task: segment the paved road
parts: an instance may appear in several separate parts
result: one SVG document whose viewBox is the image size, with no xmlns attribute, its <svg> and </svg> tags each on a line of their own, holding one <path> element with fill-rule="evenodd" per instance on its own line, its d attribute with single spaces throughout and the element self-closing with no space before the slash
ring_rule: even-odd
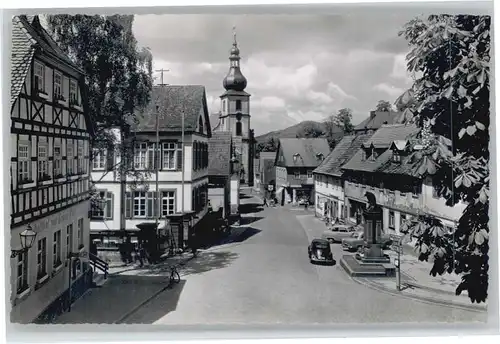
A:
<svg viewBox="0 0 500 344">
<path fill-rule="evenodd" d="M 212 248 L 187 264 L 181 276 L 183 282 L 178 291 L 166 290 L 126 319 L 126 323 L 184 324 L 278 324 L 405 322 L 460 322 L 485 321 L 488 314 L 425 303 L 419 301 L 401 298 L 370 289 L 351 280 L 340 266 L 316 266 L 309 263 L 307 256 L 307 244 L 316 234 L 306 223 L 314 219 L 304 211 L 280 208 L 257 209 L 251 204 L 257 201 L 253 198 L 246 198 L 243 211 L 255 221 L 248 224 L 247 235 L 251 235 L 243 241 Z M 337 246 L 333 246 L 335 258 L 340 258 L 341 253 Z"/>
</svg>

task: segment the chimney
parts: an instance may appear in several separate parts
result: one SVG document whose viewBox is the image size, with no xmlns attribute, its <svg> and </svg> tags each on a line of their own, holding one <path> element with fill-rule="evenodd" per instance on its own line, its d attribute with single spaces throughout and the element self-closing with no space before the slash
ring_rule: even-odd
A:
<svg viewBox="0 0 500 344">
<path fill-rule="evenodd" d="M 373 118 L 371 119 L 375 118 L 376 114 L 376 111 L 370 111 L 370 118 Z"/>
</svg>

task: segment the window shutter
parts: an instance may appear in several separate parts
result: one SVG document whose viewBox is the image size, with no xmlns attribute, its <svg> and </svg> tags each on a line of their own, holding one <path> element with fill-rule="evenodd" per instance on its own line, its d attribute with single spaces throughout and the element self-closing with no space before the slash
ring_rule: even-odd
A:
<svg viewBox="0 0 500 344">
<path fill-rule="evenodd" d="M 198 165 L 198 146 L 196 141 L 194 141 L 193 146 L 193 170 L 195 170 L 196 172 Z"/>
<path fill-rule="evenodd" d="M 177 170 L 182 170 L 183 166 L 183 160 L 182 147 L 182 143 L 178 143 L 177 146 Z"/>
<path fill-rule="evenodd" d="M 129 219 L 132 218 L 131 213 L 131 202 L 132 204 L 131 194 L 130 192 L 126 192 L 125 197 L 125 217 Z"/>
<path fill-rule="evenodd" d="M 115 157 L 114 151 L 114 147 L 113 145 L 109 145 L 107 149 L 107 155 L 106 153 L 107 160 L 106 162 L 107 164 L 106 168 L 108 171 L 112 171 L 114 167 L 114 160 L 115 162 L 114 155 Z"/>
<path fill-rule="evenodd" d="M 113 216 L 112 216 L 114 204 L 114 194 L 109 192 L 108 193 L 110 200 L 109 204 L 107 204 L 106 211 L 106 218 L 111 219 L 112 219 Z"/>
</svg>

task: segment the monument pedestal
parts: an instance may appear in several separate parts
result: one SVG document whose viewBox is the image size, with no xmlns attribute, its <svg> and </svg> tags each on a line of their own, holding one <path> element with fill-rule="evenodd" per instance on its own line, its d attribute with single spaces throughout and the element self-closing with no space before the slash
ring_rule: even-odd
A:
<svg viewBox="0 0 500 344">
<path fill-rule="evenodd" d="M 364 229 L 364 238 L 365 242 L 362 254 L 350 255 L 344 255 L 340 260 L 340 265 L 352 276 L 391 276 L 395 275 L 396 267 L 390 262 L 390 258 L 384 254 L 381 243 L 382 225 L 383 218 L 382 209 L 374 203 L 374 195 L 369 196 L 370 206 L 362 212 L 365 220 Z"/>
</svg>

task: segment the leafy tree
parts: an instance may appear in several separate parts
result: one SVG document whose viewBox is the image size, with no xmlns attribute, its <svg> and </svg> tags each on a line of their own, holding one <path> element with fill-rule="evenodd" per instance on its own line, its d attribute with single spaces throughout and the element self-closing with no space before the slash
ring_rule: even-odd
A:
<svg viewBox="0 0 500 344">
<path fill-rule="evenodd" d="M 388 112 L 393 110 L 393 108 L 392 104 L 388 101 L 383 100 L 379 100 L 379 101 L 375 109 L 375 111 Z"/>
<path fill-rule="evenodd" d="M 490 68 L 490 17 L 465 15 L 433 15 L 425 19 L 417 18 L 409 22 L 400 33 L 409 43 L 411 50 L 407 58 L 409 72 L 421 75 L 415 82 L 411 90 L 413 102 L 409 107 L 413 115 L 413 119 L 422 129 L 416 139 L 421 149 L 413 153 L 412 158 L 420 175 L 431 177 L 435 188 L 439 195 L 445 198 L 450 207 L 462 201 L 466 207 L 453 234 L 444 231 L 442 222 L 430 216 L 423 216 L 407 226 L 407 232 L 418 238 L 416 247 L 422 260 L 426 260 L 431 256 L 435 259 L 430 274 L 456 273 L 463 277 L 456 291 L 457 295 L 466 290 L 472 302 L 484 302 L 487 298 L 488 281 L 489 221 L 489 155 L 490 93 L 489 86 Z"/>
<path fill-rule="evenodd" d="M 353 124 L 352 123 L 352 110 L 348 108 L 343 108 L 338 111 L 338 113 L 331 118 L 331 124 L 328 124 L 328 126 L 332 126 L 334 128 L 335 126 L 340 128 L 343 130 L 344 134 L 348 134 L 352 132 L 354 128 Z M 328 127 L 327 131 L 331 130 Z"/>
<path fill-rule="evenodd" d="M 258 153 L 263 152 L 275 152 L 277 151 L 278 141 L 273 137 L 269 137 L 266 142 L 262 143 L 258 143 L 257 148 L 258 149 L 256 149 Z"/>
<path fill-rule="evenodd" d="M 313 124 L 309 124 L 302 128 L 301 132 L 297 133 L 297 138 L 317 138 L 322 136 L 323 135 L 323 131 L 319 128 Z"/>
<path fill-rule="evenodd" d="M 152 56 L 148 49 L 139 49 L 132 31 L 133 15 L 114 15 L 110 16 L 96 15 L 47 15 L 48 28 L 56 42 L 85 73 L 85 82 L 90 114 L 97 133 L 91 143 L 93 148 L 97 151 L 108 149 L 108 156 L 120 154 L 119 164 L 108 166 L 108 171 L 113 170 L 122 176 L 129 175 L 133 181 L 141 181 L 148 176 L 134 171 L 131 167 L 133 156 L 133 143 L 130 136 L 130 125 L 136 121 L 135 114 L 149 102 L 152 85 Z M 121 139 L 111 133 L 110 128 L 120 128 L 122 135 Z"/>
</svg>

